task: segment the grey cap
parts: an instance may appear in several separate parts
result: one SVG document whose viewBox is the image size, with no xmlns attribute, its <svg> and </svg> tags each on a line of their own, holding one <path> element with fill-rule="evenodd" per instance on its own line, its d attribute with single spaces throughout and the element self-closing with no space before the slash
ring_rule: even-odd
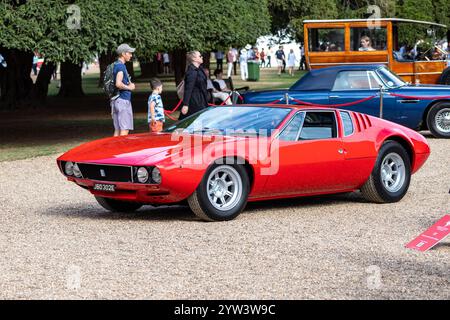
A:
<svg viewBox="0 0 450 320">
<path fill-rule="evenodd" d="M 116 51 L 119 55 L 123 53 L 129 52 L 132 53 L 135 51 L 135 48 L 130 47 L 128 44 L 122 44 L 120 45 L 119 45 Z"/>
</svg>

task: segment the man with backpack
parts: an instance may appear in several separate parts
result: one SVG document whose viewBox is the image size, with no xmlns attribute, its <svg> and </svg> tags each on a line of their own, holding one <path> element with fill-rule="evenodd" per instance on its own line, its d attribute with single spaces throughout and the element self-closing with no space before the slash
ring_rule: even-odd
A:
<svg viewBox="0 0 450 320">
<path fill-rule="evenodd" d="M 117 48 L 118 60 L 110 65 L 108 67 L 105 73 L 104 84 L 104 89 L 110 98 L 114 128 L 114 136 L 123 136 L 128 135 L 129 131 L 134 129 L 133 122 L 133 114 L 131 102 L 131 93 L 135 88 L 135 84 L 131 82 L 131 78 L 128 73 L 126 68 L 125 63 L 131 61 L 133 52 L 135 51 L 135 48 L 131 48 L 128 44 L 122 44 Z"/>
</svg>

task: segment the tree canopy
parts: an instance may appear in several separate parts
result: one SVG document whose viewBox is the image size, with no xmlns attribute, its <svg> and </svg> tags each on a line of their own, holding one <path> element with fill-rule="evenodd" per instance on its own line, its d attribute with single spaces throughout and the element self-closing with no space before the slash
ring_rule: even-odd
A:
<svg viewBox="0 0 450 320">
<path fill-rule="evenodd" d="M 269 0 L 269 10 L 272 17 L 271 30 L 274 33 L 281 30 L 291 34 L 297 41 L 303 41 L 303 20 L 312 19 L 338 19 L 367 18 L 371 17 L 374 13 L 379 14 L 380 18 L 396 17 L 434 22 L 450 25 L 450 17 L 448 13 L 450 10 L 450 1 L 446 0 L 404 0 L 402 1 L 390 0 L 283 0 Z M 421 27 L 412 26 L 408 26 L 399 32 L 404 41 L 411 41 L 417 33 L 423 31 Z M 378 13 L 370 10 L 374 5 L 379 7 Z"/>
</svg>

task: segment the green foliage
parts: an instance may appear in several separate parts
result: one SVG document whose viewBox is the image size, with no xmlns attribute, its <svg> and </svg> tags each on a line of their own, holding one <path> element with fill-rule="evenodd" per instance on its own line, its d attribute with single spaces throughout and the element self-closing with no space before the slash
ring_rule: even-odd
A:
<svg viewBox="0 0 450 320">
<path fill-rule="evenodd" d="M 101 53 L 113 50 L 118 44 L 126 42 L 138 48 L 138 54 L 149 55 L 160 50 L 187 49 L 209 50 L 233 44 L 253 43 L 260 35 L 268 33 L 270 18 L 267 7 L 267 0 L 226 0 L 222 1 L 208 0 L 201 2 L 190 0 L 183 1 L 175 0 L 168 0 L 164 2 L 143 0 L 116 0 L 112 1 L 88 0 L 67 1 L 63 0 L 33 0 L 17 6 L 13 6 L 14 1 L 0 1 L 0 46 L 25 50 L 37 50 L 45 55 L 47 59 L 54 61 L 68 61 L 79 62 L 91 58 L 94 53 Z M 67 9 L 73 3 L 80 8 L 80 28 L 69 28 L 67 25 L 75 15 Z"/>
<path fill-rule="evenodd" d="M 417 20 L 434 22 L 435 18 L 433 10 L 429 10 L 434 8 L 432 0 L 405 0 L 399 8 L 398 16 L 402 18 L 409 19 Z M 427 42 L 432 42 L 431 39 L 424 39 L 427 34 L 428 27 L 424 25 L 410 24 L 401 24 L 399 27 L 399 39 L 401 43 L 405 43 L 413 47 L 418 40 L 423 39 Z M 418 8 L 430 8 L 427 10 L 418 10 Z"/>
<path fill-rule="evenodd" d="M 374 12 L 369 10 L 369 6 L 375 5 L 380 8 L 380 17 L 387 18 L 396 16 L 397 9 L 397 5 L 398 1 L 394 0 L 344 0 L 340 1 L 337 1 L 337 4 L 339 12 L 339 19 L 358 19 L 371 17 Z"/>
<path fill-rule="evenodd" d="M 269 9 L 272 16 L 272 22 L 271 29 L 273 33 L 282 30 L 292 35 L 296 40 L 303 40 L 303 20 L 314 19 L 334 19 L 338 17 L 338 12 L 337 5 L 335 0 L 269 0 Z"/>
</svg>

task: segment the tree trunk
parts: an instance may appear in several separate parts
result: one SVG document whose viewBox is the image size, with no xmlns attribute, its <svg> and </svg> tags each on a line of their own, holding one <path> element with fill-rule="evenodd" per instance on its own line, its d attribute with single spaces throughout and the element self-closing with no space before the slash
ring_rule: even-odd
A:
<svg viewBox="0 0 450 320">
<path fill-rule="evenodd" d="M 110 53 L 102 53 L 99 57 L 99 63 L 100 73 L 98 85 L 99 88 L 103 86 L 103 80 L 104 74 L 108 65 L 114 62 L 114 61 L 116 57 L 114 53 L 112 52 L 108 52 Z"/>
<path fill-rule="evenodd" d="M 61 63 L 60 72 L 61 70 L 61 87 L 59 91 L 58 96 L 63 97 L 79 97 L 84 95 L 82 87 L 82 79 L 81 75 L 82 65 L 81 63 L 75 63 L 66 61 Z"/>
<path fill-rule="evenodd" d="M 32 101 L 34 106 L 38 106 L 44 104 L 46 100 L 48 93 L 48 87 L 56 67 L 57 66 L 53 63 L 45 61 L 42 66 L 32 90 Z"/>
<path fill-rule="evenodd" d="M 6 68 L 0 66 L 0 109 L 14 109 L 21 105 L 25 105 L 29 104 L 30 92 L 33 85 L 30 75 L 31 73 L 33 52 L 20 51 L 15 49 L 0 49 L 0 52 L 3 56 L 7 64 Z"/>
<path fill-rule="evenodd" d="M 187 51 L 184 49 L 178 49 L 173 52 L 173 63 L 175 78 L 176 85 L 177 85 L 183 80 L 186 70 L 186 57 Z"/>
<path fill-rule="evenodd" d="M 203 67 L 209 69 L 211 72 L 210 67 L 210 63 L 211 51 L 206 51 L 208 52 L 204 52 L 202 53 L 203 59 Z M 212 72 L 209 73 L 212 74 Z"/>
<path fill-rule="evenodd" d="M 140 78 L 147 78 L 156 77 L 157 75 L 158 68 L 158 64 L 156 60 L 151 61 L 153 62 L 140 62 L 141 73 Z"/>
<path fill-rule="evenodd" d="M 126 62 L 126 64 L 125 64 L 129 75 L 131 78 L 131 82 L 134 82 L 134 79 L 135 75 L 134 70 L 133 61 L 129 61 L 131 62 Z"/>
</svg>

